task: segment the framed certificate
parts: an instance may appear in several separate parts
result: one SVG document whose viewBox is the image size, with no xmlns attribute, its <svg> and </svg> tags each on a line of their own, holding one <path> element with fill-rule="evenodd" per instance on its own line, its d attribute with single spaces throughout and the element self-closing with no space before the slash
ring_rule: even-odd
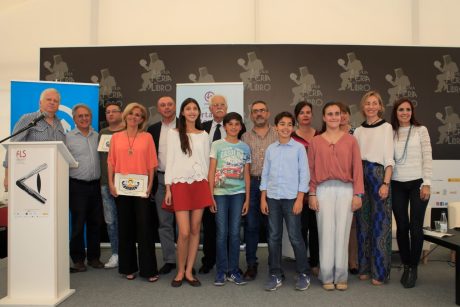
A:
<svg viewBox="0 0 460 307">
<path fill-rule="evenodd" d="M 115 187 L 118 194 L 119 195 L 136 196 L 145 197 L 148 185 L 148 175 L 124 174 L 116 173 L 114 180 Z"/>
<path fill-rule="evenodd" d="M 100 138 L 100 139 L 97 150 L 99 151 L 97 152 L 108 152 L 110 147 L 110 143 L 112 136 L 113 135 L 107 134 L 102 134 Z"/>
</svg>

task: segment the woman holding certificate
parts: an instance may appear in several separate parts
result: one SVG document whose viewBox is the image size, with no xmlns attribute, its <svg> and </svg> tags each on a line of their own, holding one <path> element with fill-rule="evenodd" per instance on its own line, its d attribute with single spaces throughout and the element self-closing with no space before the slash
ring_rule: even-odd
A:
<svg viewBox="0 0 460 307">
<path fill-rule="evenodd" d="M 193 276 L 192 271 L 198 248 L 200 237 L 200 227 L 204 208 L 212 205 L 213 201 L 207 179 L 208 175 L 210 150 L 209 137 L 207 133 L 201 129 L 201 123 L 200 118 L 201 112 L 197 101 L 192 98 L 188 98 L 181 104 L 178 129 L 169 129 L 167 140 L 167 157 L 165 175 L 166 192 L 164 202 L 167 207 L 174 210 L 178 228 L 177 253 L 177 274 L 171 283 L 171 287 L 181 287 L 183 279 L 192 286 L 196 287 L 201 285 L 200 281 Z"/>
<path fill-rule="evenodd" d="M 145 278 L 150 282 L 158 281 L 158 274 L 153 233 L 154 233 L 154 222 L 150 203 L 148 198 L 153 185 L 154 171 L 158 164 L 154 143 L 150 134 L 145 131 L 148 115 L 147 111 L 144 106 L 134 102 L 127 105 L 123 113 L 122 118 L 125 123 L 126 129 L 113 135 L 111 141 L 108 159 L 108 181 L 111 194 L 115 197 L 118 213 L 119 235 L 119 273 L 124 275 L 129 280 L 134 280 L 138 271 L 140 276 Z M 137 255 L 136 244 L 137 239 L 139 255 Z"/>
</svg>

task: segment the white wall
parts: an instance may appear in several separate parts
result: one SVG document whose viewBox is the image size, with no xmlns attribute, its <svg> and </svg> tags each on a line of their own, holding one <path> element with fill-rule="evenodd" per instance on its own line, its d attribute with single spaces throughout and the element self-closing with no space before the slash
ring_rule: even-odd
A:
<svg viewBox="0 0 460 307">
<path fill-rule="evenodd" d="M 39 47 L 52 47 L 110 45 L 200 44 L 229 43 L 297 43 L 322 44 L 413 45 L 460 47 L 459 20 L 460 0 L 366 0 L 192 0 L 131 0 L 0 0 L 0 139 L 9 134 L 10 80 L 37 80 L 39 75 Z M 0 148 L 0 161 L 5 152 Z M 3 168 L 0 172 L 0 180 L 3 180 Z M 0 188 L 0 199 L 5 196 Z"/>
</svg>

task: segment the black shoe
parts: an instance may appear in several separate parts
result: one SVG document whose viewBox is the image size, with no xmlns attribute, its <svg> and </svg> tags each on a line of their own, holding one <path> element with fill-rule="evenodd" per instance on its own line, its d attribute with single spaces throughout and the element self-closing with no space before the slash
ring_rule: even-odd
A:
<svg viewBox="0 0 460 307">
<path fill-rule="evenodd" d="M 403 286 L 406 284 L 408 276 L 409 270 L 409 265 L 404 265 L 403 268 L 403 273 L 401 277 L 400 282 Z"/>
<path fill-rule="evenodd" d="M 81 262 L 75 262 L 73 267 L 70 268 L 70 273 L 74 273 L 83 272 L 87 271 L 87 267 L 85 266 L 84 262 L 80 261 Z"/>
<path fill-rule="evenodd" d="M 350 268 L 349 270 L 350 274 L 355 275 L 357 275 L 359 272 L 360 271 L 356 268 Z"/>
<path fill-rule="evenodd" d="M 159 273 L 160 275 L 164 275 L 169 274 L 172 270 L 176 268 L 176 264 L 172 263 L 165 263 L 161 269 L 160 267 Z"/>
<path fill-rule="evenodd" d="M 104 268 L 104 263 L 103 263 L 98 259 L 88 260 L 88 265 L 96 269 L 100 269 Z"/>
<path fill-rule="evenodd" d="M 183 280 L 184 279 L 178 280 L 173 279 L 171 282 L 171 286 L 175 288 L 177 288 L 181 286 L 182 286 Z"/>
<path fill-rule="evenodd" d="M 243 276 L 244 280 L 249 281 L 255 280 L 255 279 L 257 275 L 257 265 L 251 265 L 250 267 L 249 265 L 246 271 Z"/>
<path fill-rule="evenodd" d="M 403 288 L 413 288 L 415 285 L 417 278 L 417 266 L 412 266 L 412 264 L 409 268 L 408 276 L 406 282 L 403 286 L 405 287 Z"/>
<path fill-rule="evenodd" d="M 201 282 L 195 277 L 191 280 L 190 280 L 185 277 L 184 278 L 186 282 L 187 280 L 187 283 L 193 287 L 199 287 L 201 286 Z"/>
<path fill-rule="evenodd" d="M 212 269 L 212 265 L 211 267 L 207 265 L 202 265 L 199 270 L 199 272 L 198 270 L 199 274 L 208 274 Z"/>
</svg>

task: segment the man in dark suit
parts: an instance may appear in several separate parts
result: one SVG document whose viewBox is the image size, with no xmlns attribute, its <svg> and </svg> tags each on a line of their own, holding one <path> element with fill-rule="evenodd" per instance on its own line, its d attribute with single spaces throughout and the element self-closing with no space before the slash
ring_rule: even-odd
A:
<svg viewBox="0 0 460 307">
<path fill-rule="evenodd" d="M 199 270 L 199 273 L 206 274 L 212 269 L 216 261 L 216 233 L 215 214 L 210 211 L 209 207 L 204 210 L 202 219 L 203 223 L 203 252 L 204 256 L 202 259 L 202 265 Z M 214 95 L 210 100 L 209 109 L 213 116 L 213 120 L 206 121 L 202 123 L 202 128 L 209 134 L 210 144 L 212 142 L 226 137 L 226 133 L 223 124 L 223 119 L 227 112 L 227 106 L 226 97 L 219 95 Z M 244 125 L 238 136 L 239 139 L 246 130 Z"/>
<path fill-rule="evenodd" d="M 159 97 L 157 104 L 157 109 L 162 118 L 162 120 L 152 125 L 148 128 L 148 132 L 152 135 L 156 148 L 158 160 L 157 178 L 158 186 L 154 199 L 156 205 L 159 223 L 158 231 L 163 254 L 164 265 L 159 271 L 160 274 L 167 274 L 176 268 L 176 259 L 174 233 L 174 213 L 168 212 L 161 208 L 165 193 L 164 175 L 166 163 L 166 154 L 167 134 L 168 130 L 176 128 L 176 105 L 174 99 L 168 96 Z"/>
</svg>

